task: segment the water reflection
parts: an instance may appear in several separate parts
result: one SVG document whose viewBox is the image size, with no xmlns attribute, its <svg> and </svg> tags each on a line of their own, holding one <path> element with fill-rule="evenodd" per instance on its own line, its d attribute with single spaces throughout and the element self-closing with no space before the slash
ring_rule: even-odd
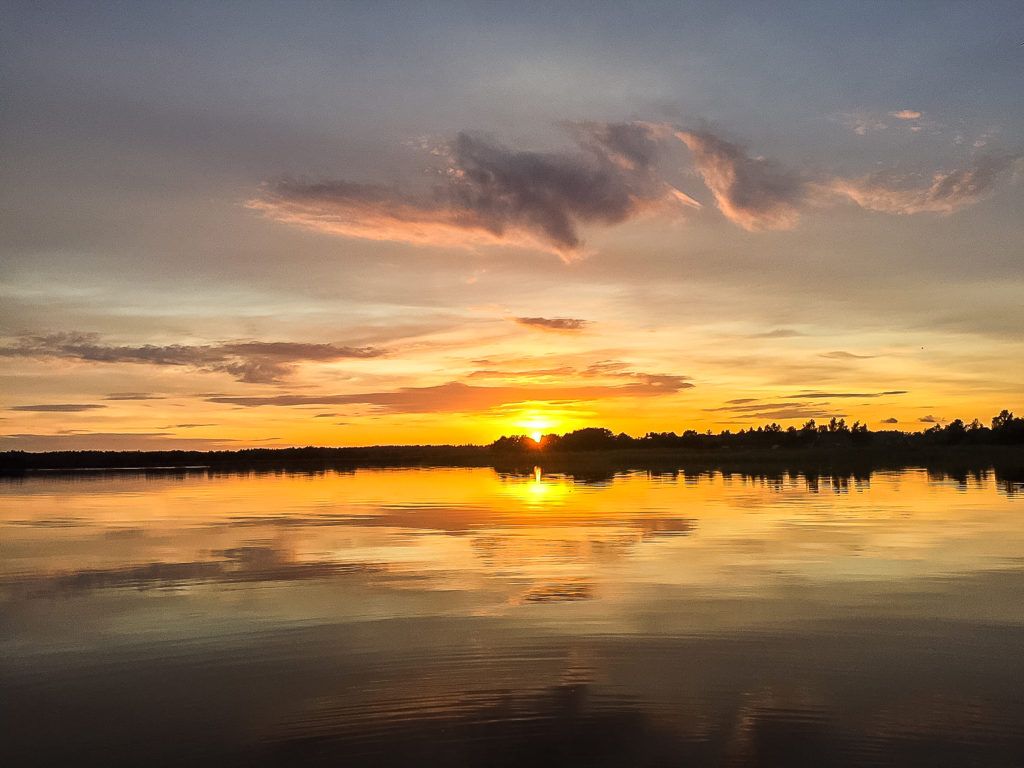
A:
<svg viewBox="0 0 1024 768">
<path fill-rule="evenodd" d="M 550 474 L 539 467 L 521 474 L 465 469 L 219 475 L 200 473 L 32 478 L 0 485 L 0 673 L 3 764 L 279 763 L 493 765 L 1024 765 L 1024 604 L 1024 521 L 1017 479 L 988 471 L 940 474 L 917 470 L 855 474 L 628 472 L 605 476 Z"/>
</svg>

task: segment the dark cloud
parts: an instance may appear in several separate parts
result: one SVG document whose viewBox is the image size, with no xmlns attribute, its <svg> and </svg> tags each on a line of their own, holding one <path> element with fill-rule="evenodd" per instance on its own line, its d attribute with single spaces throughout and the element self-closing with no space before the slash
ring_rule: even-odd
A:
<svg viewBox="0 0 1024 768">
<path fill-rule="evenodd" d="M 100 363 L 132 363 L 162 366 L 184 366 L 206 371 L 227 373 L 240 381 L 252 383 L 274 383 L 288 376 L 296 363 L 306 361 L 329 362 L 344 359 L 370 358 L 384 354 L 381 350 L 371 347 L 356 347 L 318 343 L 241 341 L 207 345 L 147 345 L 136 346 L 103 344 L 97 334 L 68 332 L 19 338 L 15 343 L 0 347 L 0 357 L 55 358 Z M 147 399 L 136 397 L 111 397 L 107 399 Z"/>
<path fill-rule="evenodd" d="M 157 400 L 166 399 L 166 396 L 151 393 L 139 392 L 121 392 L 117 393 L 110 393 L 104 399 L 110 401 L 134 401 Z"/>
<path fill-rule="evenodd" d="M 894 417 L 890 417 L 890 418 L 885 419 L 880 423 L 889 424 L 898 424 L 899 420 L 898 419 Z"/>
<path fill-rule="evenodd" d="M 581 330 L 590 323 L 589 321 L 580 319 L 570 318 L 519 317 L 515 317 L 514 321 L 519 324 L 529 327 L 548 331 L 569 332 Z"/>
<path fill-rule="evenodd" d="M 97 404 L 75 404 L 63 403 L 61 404 L 45 404 L 12 406 L 10 410 L 16 411 L 37 412 L 79 412 L 105 408 L 105 405 Z"/>
<path fill-rule="evenodd" d="M 922 423 L 937 424 L 941 422 L 941 419 L 933 415 L 930 414 L 919 418 L 918 421 Z"/>
<path fill-rule="evenodd" d="M 389 413 L 461 412 L 481 411 L 508 404 L 532 401 L 560 401 L 591 400 L 614 397 L 648 397 L 672 394 L 694 386 L 683 377 L 646 374 L 636 374 L 634 382 L 615 386 L 600 385 L 571 387 L 533 387 L 529 386 L 479 387 L 456 382 L 426 387 L 410 387 L 392 391 L 345 395 L 312 395 L 292 394 L 260 397 L 232 396 L 210 398 L 211 402 L 231 404 L 245 407 L 268 406 L 337 405 L 347 404 L 376 406 Z"/>
<path fill-rule="evenodd" d="M 694 131 L 682 130 L 675 134 L 691 151 L 698 171 L 712 193 L 721 212 L 730 220 L 748 230 L 787 229 L 795 226 L 799 218 L 800 208 L 807 195 L 807 184 L 799 175 L 768 159 L 750 156 L 744 147 L 726 140 L 706 130 Z"/>
<path fill-rule="evenodd" d="M 468 245 L 483 243 L 507 243 L 543 247 L 564 255 L 578 251 L 582 244 L 578 229 L 582 224 L 619 224 L 653 207 L 674 204 L 697 206 L 696 202 L 662 180 L 652 167 L 665 129 L 645 123 L 582 123 L 569 126 L 580 149 L 574 152 L 537 152 L 514 150 L 465 131 L 432 153 L 445 161 L 442 180 L 427 192 L 404 192 L 382 185 L 335 181 L 310 183 L 288 180 L 266 185 L 261 195 L 248 205 L 278 220 L 344 236 L 425 244 Z"/>
</svg>

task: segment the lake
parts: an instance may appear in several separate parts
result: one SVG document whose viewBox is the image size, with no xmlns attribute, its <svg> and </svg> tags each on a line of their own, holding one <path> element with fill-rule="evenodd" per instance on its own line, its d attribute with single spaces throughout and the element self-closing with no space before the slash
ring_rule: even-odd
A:
<svg viewBox="0 0 1024 768">
<path fill-rule="evenodd" d="M 539 466 L 532 474 L 504 475 L 488 468 L 381 470 L 308 474 L 92 473 L 32 477 L 0 483 L 0 765 L 441 765 L 1024 766 L 1024 490 L 985 471 L 953 478 L 912 469 L 847 477 L 629 472 L 589 479 L 545 473 Z"/>
</svg>

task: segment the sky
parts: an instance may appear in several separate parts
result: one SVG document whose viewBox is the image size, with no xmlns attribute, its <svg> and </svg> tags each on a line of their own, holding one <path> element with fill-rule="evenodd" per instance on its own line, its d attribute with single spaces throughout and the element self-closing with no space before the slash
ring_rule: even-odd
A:
<svg viewBox="0 0 1024 768">
<path fill-rule="evenodd" d="M 0 160 L 0 449 L 167 448 L 489 442 L 501 435 L 605 426 L 617 432 L 735 430 L 774 421 L 786 426 L 833 417 L 911 431 L 1024 406 L 1024 14 L 1019 3 L 208 3 L 4 3 L 0 40 Z"/>
</svg>

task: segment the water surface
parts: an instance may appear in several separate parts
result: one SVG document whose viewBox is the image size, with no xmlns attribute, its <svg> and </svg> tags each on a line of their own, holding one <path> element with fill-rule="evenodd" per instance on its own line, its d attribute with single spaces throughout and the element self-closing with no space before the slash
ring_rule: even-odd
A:
<svg viewBox="0 0 1024 768">
<path fill-rule="evenodd" d="M 124 765 L 217 764 L 445 765 L 1024 766 L 1024 492 L 986 472 L 951 480 L 914 469 L 860 477 L 748 476 L 627 473 L 589 483 L 537 469 L 533 475 L 509 476 L 486 469 L 367 470 L 316 474 L 88 474 L 33 478 L 0 484 L 0 762 L 4 765 Z"/>
</svg>

